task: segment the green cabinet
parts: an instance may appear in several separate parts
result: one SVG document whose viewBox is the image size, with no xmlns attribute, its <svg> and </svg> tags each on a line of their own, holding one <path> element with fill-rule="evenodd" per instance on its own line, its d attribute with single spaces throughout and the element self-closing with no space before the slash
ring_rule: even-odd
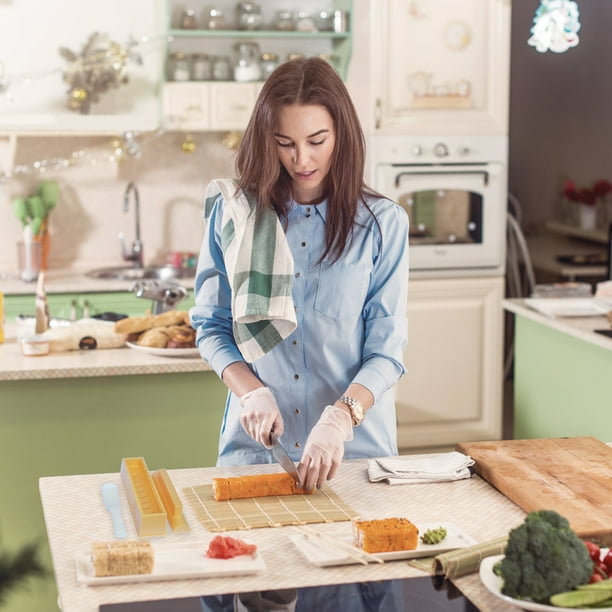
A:
<svg viewBox="0 0 612 612">
<path fill-rule="evenodd" d="M 210 467 L 216 463 L 219 431 L 227 391 L 214 372 L 179 373 L 17 381 L 1 381 L 0 386 L 0 491 L 0 537 L 3 550 L 14 552 L 32 541 L 40 544 L 41 556 L 51 573 L 47 579 L 33 579 L 28 590 L 17 590 L 1 608 L 7 612 L 57 612 L 57 597 L 38 488 L 39 477 L 75 474 L 119 472 L 122 457 L 143 456 L 150 470 L 162 468 Z M 112 539 L 110 519 L 107 532 Z"/>
<path fill-rule="evenodd" d="M 151 311 L 152 301 L 140 298 L 129 292 L 90 292 L 75 294 L 47 294 L 50 317 L 74 320 L 106 312 L 112 312 L 135 316 L 144 315 Z M 35 314 L 35 295 L 4 295 L 6 323 L 12 323 L 19 314 L 31 315 Z M 189 298 L 177 304 L 177 308 L 181 310 L 188 310 L 193 304 L 193 298 L 191 293 Z"/>
</svg>

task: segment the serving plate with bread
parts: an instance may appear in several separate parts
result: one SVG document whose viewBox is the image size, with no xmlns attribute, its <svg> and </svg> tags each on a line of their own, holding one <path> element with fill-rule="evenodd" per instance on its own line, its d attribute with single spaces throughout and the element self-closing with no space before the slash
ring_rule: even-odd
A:
<svg viewBox="0 0 612 612">
<path fill-rule="evenodd" d="M 187 311 L 172 310 L 155 315 L 148 315 L 137 317 L 127 317 L 115 322 L 115 332 L 126 335 L 126 345 L 130 348 L 154 355 L 168 357 L 197 357 L 199 353 L 195 345 L 195 330 L 191 327 Z"/>
</svg>

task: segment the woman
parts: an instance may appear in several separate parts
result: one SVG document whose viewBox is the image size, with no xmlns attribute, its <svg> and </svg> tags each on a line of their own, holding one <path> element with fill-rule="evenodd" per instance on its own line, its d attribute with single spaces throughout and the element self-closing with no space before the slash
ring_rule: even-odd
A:
<svg viewBox="0 0 612 612">
<path fill-rule="evenodd" d="M 405 314 L 408 276 L 408 219 L 402 208 L 364 185 L 365 146 L 362 130 L 346 87 L 333 68 L 322 59 L 296 59 L 280 65 L 264 84 L 236 157 L 237 183 L 212 183 L 207 194 L 205 234 L 196 275 L 196 306 L 190 311 L 200 353 L 230 389 L 221 431 L 218 466 L 273 462 L 269 449 L 273 437 L 279 437 L 298 467 L 301 484 L 309 490 L 334 477 L 342 458 L 397 455 L 393 386 L 404 371 L 402 356 L 407 334 Z M 263 340 L 258 336 L 266 320 L 242 324 L 244 293 L 254 302 L 266 302 L 258 316 L 282 319 Z M 268 271 L 254 270 L 253 259 L 269 254 Z M 251 285 L 259 283 L 258 289 L 244 289 L 246 276 Z M 281 314 L 268 312 L 280 303 Z"/>
</svg>

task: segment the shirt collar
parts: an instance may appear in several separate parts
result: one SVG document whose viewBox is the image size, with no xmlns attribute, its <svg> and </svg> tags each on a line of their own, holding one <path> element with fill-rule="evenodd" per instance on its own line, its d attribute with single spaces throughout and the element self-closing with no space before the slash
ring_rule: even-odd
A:
<svg viewBox="0 0 612 612">
<path fill-rule="evenodd" d="M 300 214 L 307 215 L 309 210 L 311 214 L 313 213 L 317 214 L 321 217 L 323 221 L 326 221 L 327 208 L 328 204 L 328 200 L 326 199 L 321 202 L 317 204 L 299 204 L 293 200 L 291 201 L 290 206 L 289 215 Z"/>
</svg>

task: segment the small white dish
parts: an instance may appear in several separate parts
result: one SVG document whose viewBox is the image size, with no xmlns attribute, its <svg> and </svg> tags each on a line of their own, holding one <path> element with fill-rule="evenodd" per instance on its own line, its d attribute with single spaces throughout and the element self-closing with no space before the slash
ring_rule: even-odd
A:
<svg viewBox="0 0 612 612">
<path fill-rule="evenodd" d="M 152 355 L 166 357 L 199 357 L 200 355 L 197 348 L 167 348 L 147 347 L 131 342 L 126 342 L 126 345 L 130 348 Z"/>
<path fill-rule="evenodd" d="M 506 603 L 522 610 L 533 612 L 558 612 L 570 610 L 571 609 L 544 604 L 537 603 L 527 600 L 519 600 L 502 594 L 501 589 L 503 585 L 503 579 L 493 572 L 493 568 L 497 562 L 504 558 L 504 555 L 495 555 L 483 559 L 480 566 L 480 578 L 484 586 L 494 595 Z M 608 607 L 606 608 L 597 608 L 598 612 L 612 612 L 612 608 Z M 587 610 L 587 608 L 572 608 L 571 610 Z"/>
<path fill-rule="evenodd" d="M 429 529 L 433 529 L 442 526 L 447 529 L 447 536 L 441 543 L 433 545 L 422 544 L 420 538 L 416 549 L 373 554 L 377 558 L 388 561 L 434 556 L 452 550 L 477 544 L 476 540 L 451 523 L 438 523 L 418 526 L 420 535 Z M 302 533 L 295 533 L 288 536 L 297 548 L 310 563 L 319 567 L 359 563 L 355 559 L 339 548 L 335 548 L 322 539 L 319 543 L 317 536 L 309 537 Z M 338 540 L 347 545 L 352 546 L 352 527 L 347 523 L 340 528 L 342 533 L 337 530 L 333 533 L 328 533 L 332 538 Z M 357 547 L 354 552 L 358 552 Z"/>
</svg>

